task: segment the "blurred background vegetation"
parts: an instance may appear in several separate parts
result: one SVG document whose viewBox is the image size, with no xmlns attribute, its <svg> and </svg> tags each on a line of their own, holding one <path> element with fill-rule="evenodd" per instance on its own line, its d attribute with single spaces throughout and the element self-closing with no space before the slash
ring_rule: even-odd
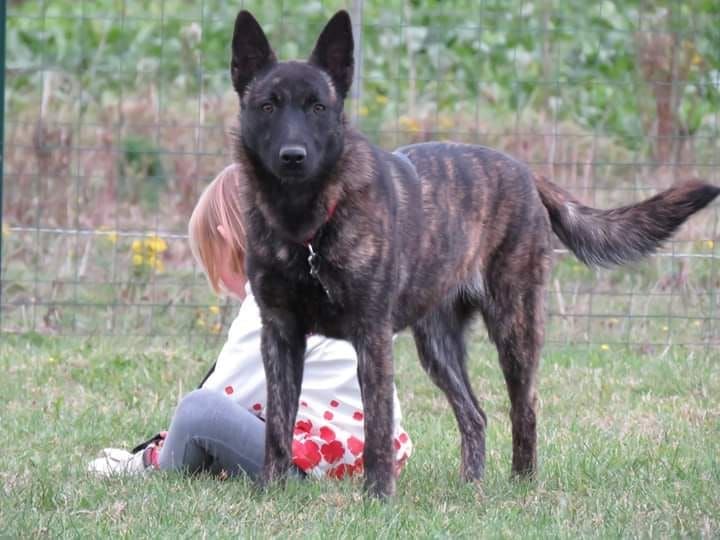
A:
<svg viewBox="0 0 720 540">
<path fill-rule="evenodd" d="M 251 10 L 261 22 L 281 59 L 306 58 L 325 20 L 339 7 L 351 10 L 360 47 L 355 93 L 347 105 L 348 113 L 365 133 L 385 148 L 427 139 L 453 139 L 495 146 L 525 160 L 595 206 L 628 204 L 690 175 L 720 182 L 720 8 L 716 0 L 658 1 L 504 0 L 267 1 L 173 0 L 9 0 L 7 25 L 5 177 L 2 327 L 8 330 L 89 333 L 220 331 L 231 308 L 214 309 L 206 287 L 193 268 L 184 237 L 187 218 L 203 186 L 230 160 L 228 131 L 237 121 L 237 98 L 232 94 L 227 71 L 232 23 L 239 7 Z M 561 253 L 549 301 L 553 318 L 549 340 L 636 344 L 709 343 L 719 340 L 716 289 L 720 285 L 717 266 L 718 208 L 694 219 L 670 246 L 668 253 L 636 268 L 595 274 Z M 139 256 L 132 242 L 158 240 L 168 242 L 152 261 Z"/>
</svg>

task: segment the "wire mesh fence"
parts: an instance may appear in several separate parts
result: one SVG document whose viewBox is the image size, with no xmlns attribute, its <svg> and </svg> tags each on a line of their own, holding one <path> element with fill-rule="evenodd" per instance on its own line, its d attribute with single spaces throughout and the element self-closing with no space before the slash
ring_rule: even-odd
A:
<svg viewBox="0 0 720 540">
<path fill-rule="evenodd" d="M 235 14 L 240 7 L 251 10 L 263 25 L 281 60 L 307 56 L 322 25 L 337 8 L 351 10 L 356 38 L 356 81 L 347 105 L 348 115 L 374 142 L 386 148 L 429 139 L 451 139 L 496 147 L 524 160 L 593 206 L 620 206 L 651 195 L 681 179 L 694 176 L 720 184 L 720 14 L 711 1 L 672 2 L 523 0 L 249 1 L 231 3 L 217 0 L 12 0 L 7 4 L 1 274 L 0 331 L 85 335 L 221 335 L 236 306 L 214 298 L 192 260 L 185 234 L 188 217 L 204 185 L 230 161 L 228 131 L 237 121 L 237 102 L 228 79 L 229 43 Z M 585 268 L 558 245 L 554 272 L 548 292 L 549 343 L 588 343 L 609 349 L 619 344 L 643 348 L 682 344 L 707 348 L 720 344 L 718 289 L 720 282 L 718 205 L 692 218 L 659 255 L 631 268 L 597 271 Z"/>
</svg>

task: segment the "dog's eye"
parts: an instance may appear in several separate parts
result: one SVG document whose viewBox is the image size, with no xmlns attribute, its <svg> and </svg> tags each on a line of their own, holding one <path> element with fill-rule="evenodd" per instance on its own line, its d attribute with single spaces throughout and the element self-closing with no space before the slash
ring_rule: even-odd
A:
<svg viewBox="0 0 720 540">
<path fill-rule="evenodd" d="M 265 103 L 261 106 L 261 110 L 266 113 L 271 113 L 274 111 L 274 107 L 273 104 L 269 103 Z"/>
<path fill-rule="evenodd" d="M 316 113 L 321 113 L 325 111 L 327 109 L 326 108 L 323 104 L 319 103 L 316 103 L 313 107 L 313 111 Z"/>
</svg>

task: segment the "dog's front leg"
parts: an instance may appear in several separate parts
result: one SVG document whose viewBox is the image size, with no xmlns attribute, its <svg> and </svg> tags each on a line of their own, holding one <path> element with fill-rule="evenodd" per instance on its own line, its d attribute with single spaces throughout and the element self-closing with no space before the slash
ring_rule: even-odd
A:
<svg viewBox="0 0 720 540">
<path fill-rule="evenodd" d="M 267 385 L 266 429 L 264 466 L 260 482 L 264 486 L 277 479 L 284 480 L 292 464 L 292 433 L 297 411 L 303 375 L 304 358 L 306 346 L 306 337 L 299 324 L 290 317 L 266 319 L 263 324 L 261 346 Z"/>
<path fill-rule="evenodd" d="M 384 498 L 393 495 L 395 490 L 394 457 L 392 440 L 394 423 L 393 418 L 393 382 L 394 370 L 392 354 L 392 327 L 388 325 L 373 329 L 359 336 L 354 342 L 358 357 L 358 376 L 364 409 L 364 422 L 365 444 L 364 448 L 365 490 L 373 496 Z"/>
</svg>

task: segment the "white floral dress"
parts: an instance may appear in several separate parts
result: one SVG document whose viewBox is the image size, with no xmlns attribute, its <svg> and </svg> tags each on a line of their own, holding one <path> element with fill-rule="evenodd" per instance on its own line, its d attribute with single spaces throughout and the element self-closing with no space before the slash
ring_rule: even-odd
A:
<svg viewBox="0 0 720 540">
<path fill-rule="evenodd" d="M 303 379 L 292 445 L 293 463 L 308 474 L 317 477 L 329 476 L 339 478 L 361 474 L 363 470 L 364 420 L 360 390 L 357 375 L 357 359 L 355 351 L 349 342 L 313 335 L 308 338 Z M 230 329 L 227 341 L 221 351 L 214 370 L 202 387 L 221 391 L 264 419 L 266 403 L 266 383 L 260 348 L 262 327 L 259 309 L 248 286 L 247 295 Z M 400 425 L 401 417 L 400 403 L 394 388 L 394 445 L 397 475 L 412 452 L 412 441 Z"/>
</svg>

